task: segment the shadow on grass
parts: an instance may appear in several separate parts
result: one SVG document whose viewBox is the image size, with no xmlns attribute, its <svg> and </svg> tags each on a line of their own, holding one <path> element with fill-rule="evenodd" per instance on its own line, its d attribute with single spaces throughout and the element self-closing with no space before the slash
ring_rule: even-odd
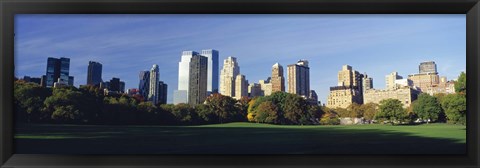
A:
<svg viewBox="0 0 480 168">
<path fill-rule="evenodd" d="M 466 144 L 454 139 L 424 137 L 408 133 L 377 128 L 357 129 L 353 127 L 327 127 L 323 126 L 313 127 L 235 127 L 193 127 L 171 126 L 94 126 L 72 125 L 65 126 L 61 125 L 23 125 L 16 128 L 15 148 L 17 154 L 464 154 L 466 150 Z"/>
</svg>

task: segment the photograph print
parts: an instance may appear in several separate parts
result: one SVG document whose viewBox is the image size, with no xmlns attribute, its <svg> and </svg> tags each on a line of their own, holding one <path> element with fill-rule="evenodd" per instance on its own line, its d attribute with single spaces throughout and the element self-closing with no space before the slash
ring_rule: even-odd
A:
<svg viewBox="0 0 480 168">
<path fill-rule="evenodd" d="M 416 154 L 443 155 L 466 155 L 466 14 L 437 14 L 433 15 L 395 14 L 332 15 L 322 14 L 200 14 L 16 14 L 14 21 L 14 46 L 15 70 L 14 93 L 14 150 L 16 154 L 102 154 L 115 155 L 138 154 L 204 154 L 250 154 L 393 155 Z"/>
</svg>

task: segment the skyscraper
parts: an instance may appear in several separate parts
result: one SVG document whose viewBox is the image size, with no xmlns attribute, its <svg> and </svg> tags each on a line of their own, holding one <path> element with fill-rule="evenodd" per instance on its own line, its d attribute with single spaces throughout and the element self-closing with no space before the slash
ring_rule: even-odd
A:
<svg viewBox="0 0 480 168">
<path fill-rule="evenodd" d="M 208 73 L 207 71 L 208 78 L 207 89 L 208 93 L 218 93 L 219 85 L 219 53 L 217 50 L 209 49 L 207 50 L 202 50 L 200 54 L 200 55 L 204 56 L 208 58 Z"/>
<path fill-rule="evenodd" d="M 240 74 L 236 76 L 235 85 L 235 98 L 239 100 L 240 99 L 243 97 L 247 97 L 248 95 L 248 82 L 245 77 L 245 76 Z"/>
<path fill-rule="evenodd" d="M 310 85 L 308 61 L 306 60 L 299 60 L 296 64 L 292 64 L 287 66 L 288 74 L 287 73 L 288 81 L 288 92 L 290 93 L 299 95 L 308 98 L 310 90 Z"/>
<path fill-rule="evenodd" d="M 419 72 L 420 74 L 435 73 L 436 75 L 437 71 L 437 67 L 434 61 L 429 61 L 425 62 L 421 62 L 419 66 Z"/>
<path fill-rule="evenodd" d="M 124 81 L 120 81 L 119 84 L 119 92 L 121 93 L 125 93 L 125 82 Z"/>
<path fill-rule="evenodd" d="M 159 103 L 162 104 L 166 104 L 167 101 L 167 97 L 168 85 L 162 81 L 159 81 Z"/>
<path fill-rule="evenodd" d="M 141 71 L 139 74 L 139 80 L 140 78 L 139 87 L 139 92 L 145 100 L 147 100 L 149 92 L 150 86 L 150 71 Z"/>
<path fill-rule="evenodd" d="M 336 107 L 344 108 L 348 107 L 351 103 L 363 104 L 363 81 L 364 75 L 352 69 L 352 67 L 348 65 L 343 65 L 341 70 L 338 73 L 338 86 L 330 87 L 330 91 L 327 102 L 326 106 L 330 108 L 338 108 Z"/>
<path fill-rule="evenodd" d="M 238 65 L 236 57 L 232 57 L 231 56 L 224 60 L 224 64 L 220 75 L 220 93 L 223 95 L 233 97 L 235 96 L 235 80 L 236 76 L 240 73 L 240 68 Z"/>
<path fill-rule="evenodd" d="M 70 60 L 69 58 L 63 58 L 65 57 L 58 58 L 60 59 L 56 58 L 49 57 L 47 60 L 46 79 L 46 84 L 45 82 L 46 87 L 53 87 L 53 86 L 55 82 L 59 82 L 65 84 L 69 84 L 71 79 L 72 83 L 71 83 L 73 86 L 73 77 L 70 78 L 69 74 Z"/>
<path fill-rule="evenodd" d="M 87 85 L 99 85 L 102 81 L 102 64 L 94 61 L 89 61 L 87 76 Z"/>
<path fill-rule="evenodd" d="M 361 91 L 365 92 L 364 91 L 369 89 L 373 89 L 373 79 L 371 77 L 367 77 L 369 76 L 365 73 L 364 77 L 362 78 L 362 82 L 363 86 L 362 88 L 363 90 Z"/>
<path fill-rule="evenodd" d="M 271 78 L 272 88 L 272 92 L 283 91 L 281 92 L 285 91 L 285 81 L 283 73 L 283 67 L 278 63 L 277 63 L 272 66 L 272 74 Z"/>
<path fill-rule="evenodd" d="M 150 72 L 150 79 L 148 99 L 150 101 L 154 103 L 152 104 L 158 104 L 159 96 L 159 77 L 160 79 L 159 72 L 159 68 L 157 64 L 154 64 L 151 69 Z"/>
<path fill-rule="evenodd" d="M 207 96 L 207 84 L 208 76 L 207 78 L 208 66 L 208 58 L 200 55 L 193 55 L 190 62 L 189 77 L 188 102 L 191 106 L 193 106 L 197 104 L 200 104 L 204 102 Z"/>
<path fill-rule="evenodd" d="M 386 89 L 389 90 L 395 90 L 396 88 L 396 86 L 395 81 L 399 79 L 403 79 L 403 77 L 399 75 L 398 74 L 397 72 L 393 72 L 385 76 L 386 84 Z"/>
<path fill-rule="evenodd" d="M 118 92 L 120 92 L 121 91 L 120 80 L 121 79 L 113 77 L 110 81 L 106 83 L 109 91 Z"/>
<path fill-rule="evenodd" d="M 189 78 L 190 72 L 189 74 L 190 64 L 191 58 L 196 55 L 200 54 L 194 51 L 183 51 L 182 53 L 181 60 L 179 63 L 178 87 L 178 89 L 174 91 L 174 104 L 184 103 L 188 103 L 188 96 L 189 90 L 188 92 L 189 86 Z"/>
<path fill-rule="evenodd" d="M 249 97 L 253 97 L 251 98 L 258 96 L 262 96 L 262 94 L 261 85 L 256 83 L 251 83 L 248 87 L 248 89 Z"/>
</svg>

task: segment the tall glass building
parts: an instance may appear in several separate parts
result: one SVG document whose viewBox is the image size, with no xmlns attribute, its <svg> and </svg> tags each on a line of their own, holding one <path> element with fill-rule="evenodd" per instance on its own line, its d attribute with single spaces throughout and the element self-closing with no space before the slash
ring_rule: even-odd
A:
<svg viewBox="0 0 480 168">
<path fill-rule="evenodd" d="M 94 61 L 89 61 L 89 63 L 87 75 L 87 85 L 99 85 L 102 81 L 102 64 Z"/>
<path fill-rule="evenodd" d="M 210 93 L 218 93 L 219 91 L 219 52 L 216 50 L 210 49 L 206 49 L 208 50 L 202 50 L 200 55 L 207 57 L 208 66 L 207 73 L 208 78 L 207 82 L 207 92 Z"/>
<path fill-rule="evenodd" d="M 188 103 L 188 99 L 189 81 L 189 74 L 190 64 L 191 58 L 195 55 L 199 55 L 199 53 L 194 51 L 183 51 L 182 53 L 181 60 L 179 63 L 178 85 L 178 91 L 177 89 L 174 93 L 174 104 L 184 103 Z"/>
<path fill-rule="evenodd" d="M 71 59 L 62 57 L 60 58 L 55 58 L 49 57 L 47 60 L 46 78 L 46 82 L 45 83 L 46 87 L 53 87 L 55 82 L 60 82 L 66 84 L 73 85 L 73 77 L 69 76 L 69 72 L 70 60 Z"/>
<path fill-rule="evenodd" d="M 145 100 L 148 98 L 149 89 L 150 79 L 150 71 L 141 71 L 139 75 L 140 82 L 139 83 L 139 92 Z"/>
<path fill-rule="evenodd" d="M 150 82 L 148 100 L 152 102 L 154 103 L 152 104 L 158 104 L 159 96 L 159 68 L 157 64 L 154 64 L 151 69 L 150 72 Z"/>
<path fill-rule="evenodd" d="M 208 58 L 200 55 L 196 55 L 191 58 L 190 65 L 189 76 L 189 80 L 188 104 L 189 104 L 193 106 L 197 104 L 200 104 L 204 102 L 207 96 L 207 80 L 208 62 Z"/>
</svg>

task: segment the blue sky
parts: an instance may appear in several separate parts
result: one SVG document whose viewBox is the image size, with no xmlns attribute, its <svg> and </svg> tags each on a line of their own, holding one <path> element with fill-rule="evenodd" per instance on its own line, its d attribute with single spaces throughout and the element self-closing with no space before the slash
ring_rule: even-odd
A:
<svg viewBox="0 0 480 168">
<path fill-rule="evenodd" d="M 220 51 L 220 69 L 223 65 L 223 60 L 230 55 L 238 58 L 240 73 L 245 75 L 249 83 L 270 77 L 272 65 L 278 62 L 286 68 L 287 64 L 292 64 L 301 59 L 308 59 L 310 68 L 311 89 L 316 91 L 322 104 L 326 102 L 330 86 L 337 86 L 337 74 L 343 64 L 348 64 L 361 73 L 365 72 L 373 78 L 374 88 L 381 89 L 385 88 L 385 75 L 396 70 L 402 77 L 418 72 L 418 64 L 423 61 L 436 61 L 440 76 L 445 76 L 449 79 L 456 79 L 459 73 L 466 70 L 466 23 L 465 14 L 445 15 L 271 15 L 105 15 L 15 15 L 15 73 L 17 77 L 29 76 L 38 77 L 45 74 L 47 57 L 67 57 L 71 59 L 70 74 L 75 77 L 75 87 L 86 83 L 88 60 L 97 61 L 103 64 L 103 72 L 102 77 L 104 81 L 117 77 L 126 82 L 126 88 L 138 88 L 138 76 L 140 71 L 150 69 L 153 63 L 160 66 L 160 79 L 168 84 L 168 103 L 172 102 L 173 90 L 177 89 L 178 67 L 182 51 L 189 50 L 215 49 Z"/>
</svg>

